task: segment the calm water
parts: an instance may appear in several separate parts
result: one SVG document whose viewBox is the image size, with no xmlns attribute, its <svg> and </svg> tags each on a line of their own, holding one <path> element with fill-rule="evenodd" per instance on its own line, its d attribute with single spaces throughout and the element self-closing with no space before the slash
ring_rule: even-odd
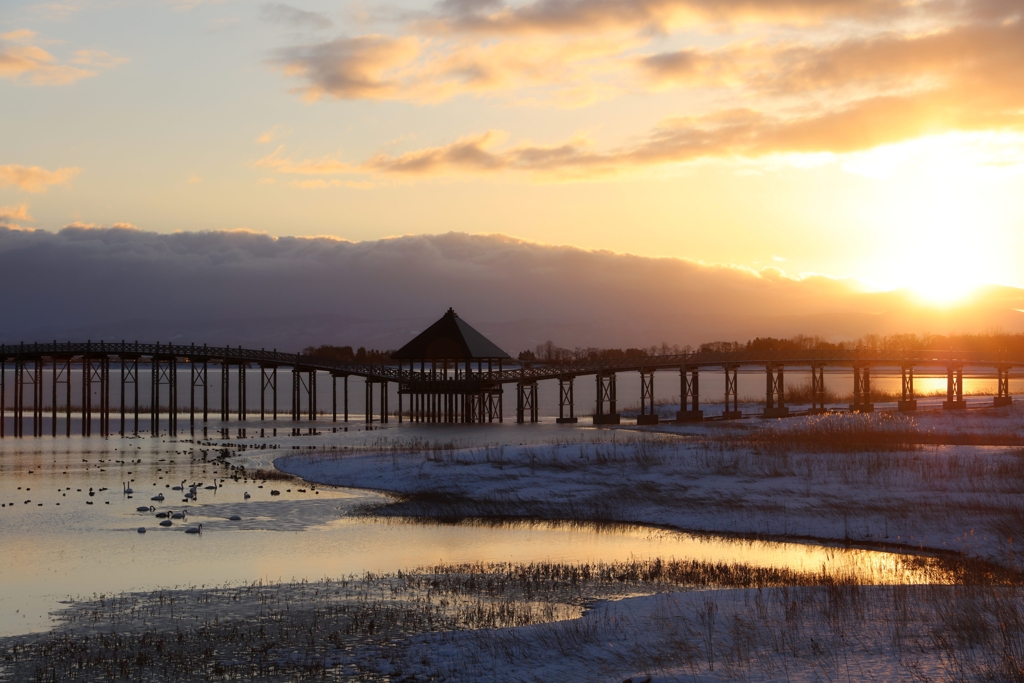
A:
<svg viewBox="0 0 1024 683">
<path fill-rule="evenodd" d="M 393 424 L 388 430 L 336 432 L 293 436 L 290 430 L 265 431 L 263 437 L 250 425 L 242 438 L 236 422 L 225 436 L 221 433 L 133 438 L 6 438 L 0 446 L 0 636 L 49 628 L 50 612 L 70 597 L 165 587 L 318 578 L 370 571 L 384 572 L 441 562 L 486 561 L 605 561 L 654 556 L 742 561 L 805 569 L 853 567 L 884 576 L 895 557 L 884 553 L 785 544 L 702 539 L 680 534 L 632 527 L 601 531 L 550 525 L 490 526 L 423 524 L 353 515 L 357 509 L 383 501 L 380 495 L 356 490 L 313 488 L 284 482 L 231 481 L 227 470 L 211 461 L 223 447 L 235 454 L 230 461 L 248 467 L 265 466 L 279 454 L 328 444 L 363 445 L 384 435 L 436 439 L 459 438 L 463 443 L 544 441 L 566 432 L 552 425 L 451 428 Z M 162 529 L 152 511 L 138 512 L 136 507 L 151 505 L 159 511 L 188 509 L 187 520 Z M 197 501 L 182 502 L 182 492 L 169 488 L 183 482 L 200 484 Z M 203 535 L 187 535 L 183 529 L 202 523 Z M 163 502 L 151 501 L 159 492 L 166 496 Z"/>
</svg>

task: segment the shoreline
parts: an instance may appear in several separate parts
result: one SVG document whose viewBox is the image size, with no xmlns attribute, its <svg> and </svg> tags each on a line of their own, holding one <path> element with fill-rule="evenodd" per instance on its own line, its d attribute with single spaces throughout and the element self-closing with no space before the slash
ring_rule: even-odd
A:
<svg viewBox="0 0 1024 683">
<path fill-rule="evenodd" d="M 888 416 L 820 416 L 729 431 L 716 425 L 684 425 L 681 430 L 632 428 L 568 433 L 557 442 L 540 445 L 456 447 L 446 451 L 285 454 L 275 459 L 275 468 L 317 484 L 370 490 L 388 495 L 393 500 L 371 510 L 373 515 L 438 521 L 495 520 L 631 524 L 688 533 L 978 559 L 1014 572 L 1022 570 L 1013 532 L 1024 527 L 1024 510 L 1018 494 L 1024 481 L 1024 451 L 1015 444 L 1019 420 L 1000 426 L 1007 445 L 962 445 L 991 430 L 992 416 L 982 416 L 965 430 L 964 417 L 944 421 L 954 444 L 935 444 L 945 436 L 926 420 L 910 421 L 916 431 L 907 433 Z M 850 424 L 878 428 L 864 444 L 836 452 L 817 452 L 803 443 L 800 424 L 827 425 L 826 443 L 849 436 Z"/>
</svg>

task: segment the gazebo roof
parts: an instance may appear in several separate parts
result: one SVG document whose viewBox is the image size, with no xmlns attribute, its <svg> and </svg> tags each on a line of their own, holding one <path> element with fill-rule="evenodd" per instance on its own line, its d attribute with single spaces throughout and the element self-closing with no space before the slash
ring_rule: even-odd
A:
<svg viewBox="0 0 1024 683">
<path fill-rule="evenodd" d="M 397 360 L 465 360 L 510 359 L 509 355 L 468 324 L 459 318 L 451 307 L 444 316 L 396 352 L 391 357 Z"/>
</svg>

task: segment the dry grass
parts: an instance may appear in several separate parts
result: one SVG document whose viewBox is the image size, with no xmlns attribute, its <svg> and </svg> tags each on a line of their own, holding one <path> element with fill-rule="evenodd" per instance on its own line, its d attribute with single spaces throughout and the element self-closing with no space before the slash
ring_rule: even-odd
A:
<svg viewBox="0 0 1024 683">
<path fill-rule="evenodd" d="M 683 665 L 713 671 L 716 666 L 739 679 L 757 671 L 774 677 L 780 667 L 810 663 L 843 673 L 834 663 L 855 658 L 853 638 L 881 632 L 903 658 L 929 653 L 960 674 L 955 680 L 1018 680 L 1021 649 L 1022 598 L 1019 588 L 993 588 L 989 573 L 966 566 L 957 574 L 977 579 L 977 587 L 943 588 L 895 586 L 866 591 L 856 577 L 731 564 L 656 559 L 605 564 L 479 564 L 443 565 L 394 574 L 290 584 L 254 584 L 210 589 L 179 589 L 96 598 L 71 605 L 62 615 L 64 624 L 50 633 L 0 640 L 0 681 L 154 681 L 354 679 L 373 681 L 395 680 L 410 675 L 472 680 L 477 672 L 446 672 L 405 656 L 419 634 L 446 632 L 448 637 L 489 628 L 477 647 L 496 647 L 523 626 L 547 624 L 557 638 L 542 638 L 502 649 L 528 661 L 557 647 L 559 657 L 582 656 L 591 640 L 625 635 L 638 626 L 627 619 L 597 629 L 579 618 L 595 600 L 692 588 L 754 588 L 744 609 L 736 611 L 736 601 L 720 604 L 721 593 L 680 594 L 642 624 L 645 642 L 653 635 L 667 647 L 618 650 L 619 666 L 648 670 Z"/>
</svg>

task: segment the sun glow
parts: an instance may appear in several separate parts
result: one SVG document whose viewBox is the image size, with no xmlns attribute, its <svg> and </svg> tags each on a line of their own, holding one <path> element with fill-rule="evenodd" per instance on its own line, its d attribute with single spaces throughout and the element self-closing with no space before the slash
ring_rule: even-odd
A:
<svg viewBox="0 0 1024 683">
<path fill-rule="evenodd" d="M 948 305 L 961 302 L 985 284 L 1013 281 L 1018 274 L 1010 245 L 1013 241 L 1005 217 L 1008 206 L 993 201 L 988 189 L 992 183 L 1024 169 L 1024 136 L 994 139 L 990 136 L 946 135 L 882 148 L 853 157 L 844 166 L 845 170 L 884 181 L 874 219 L 880 221 L 877 259 L 868 269 L 868 280 L 879 289 L 909 289 L 924 301 L 936 305 Z"/>
</svg>

